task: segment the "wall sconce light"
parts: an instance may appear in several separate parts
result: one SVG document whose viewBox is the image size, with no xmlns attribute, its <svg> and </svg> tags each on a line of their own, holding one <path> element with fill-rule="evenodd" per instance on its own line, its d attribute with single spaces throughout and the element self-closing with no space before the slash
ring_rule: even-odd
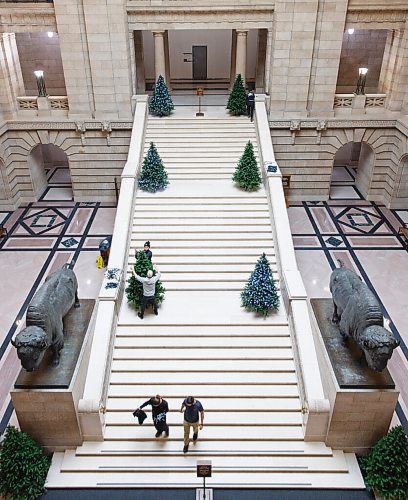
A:
<svg viewBox="0 0 408 500">
<path fill-rule="evenodd" d="M 352 35 L 354 32 L 355 31 L 354 28 L 349 28 L 347 31 L 349 35 Z"/>
<path fill-rule="evenodd" d="M 34 73 L 36 77 L 38 92 L 38 97 L 47 97 L 47 95 L 44 78 L 44 72 L 41 70 L 35 70 Z"/>
<path fill-rule="evenodd" d="M 359 76 L 355 93 L 357 95 L 364 95 L 365 93 L 366 75 L 368 71 L 368 68 L 362 68 L 364 67 L 360 68 L 359 69 Z"/>
<path fill-rule="evenodd" d="M 47 36 L 50 38 L 53 38 L 54 34 L 54 32 L 47 32 Z"/>
</svg>

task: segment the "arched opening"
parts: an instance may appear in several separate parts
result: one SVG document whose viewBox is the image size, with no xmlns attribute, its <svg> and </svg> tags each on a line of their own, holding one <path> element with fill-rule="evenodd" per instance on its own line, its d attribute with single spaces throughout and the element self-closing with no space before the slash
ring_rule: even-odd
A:
<svg viewBox="0 0 408 500">
<path fill-rule="evenodd" d="M 62 201 L 73 200 L 73 193 L 68 158 L 65 152 L 60 148 L 52 144 L 39 144 L 32 149 L 28 159 L 34 194 L 36 200 L 57 201 Z"/>
<path fill-rule="evenodd" d="M 349 142 L 341 147 L 335 154 L 332 172 L 330 191 L 330 199 L 368 199 L 372 177 L 374 162 L 374 152 L 370 146 L 363 142 Z"/>
<path fill-rule="evenodd" d="M 397 188 L 397 192 L 396 197 L 399 198 L 403 198 L 408 199 L 408 156 L 405 156 L 405 157 L 401 159 L 400 166 L 400 176 Z"/>
</svg>

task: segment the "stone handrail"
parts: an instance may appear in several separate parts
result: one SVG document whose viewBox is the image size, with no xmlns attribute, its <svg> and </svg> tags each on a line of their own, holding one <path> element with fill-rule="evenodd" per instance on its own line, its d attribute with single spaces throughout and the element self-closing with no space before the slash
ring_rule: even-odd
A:
<svg viewBox="0 0 408 500">
<path fill-rule="evenodd" d="M 68 96 L 48 96 L 44 97 L 36 96 L 20 96 L 16 98 L 17 104 L 18 112 L 25 116 L 25 115 L 42 117 L 51 116 L 54 114 L 59 116 L 68 114 L 69 108 Z"/>
<path fill-rule="evenodd" d="M 282 183 L 282 176 L 276 163 L 271 138 L 264 95 L 257 95 L 255 106 L 259 156 L 263 167 L 262 172 L 269 200 L 275 251 L 281 282 L 282 299 L 287 311 L 293 346 L 302 402 L 303 420 L 303 425 L 305 440 L 314 441 L 324 441 L 326 436 L 330 409 L 329 401 L 325 398 L 317 357 L 308 307 L 307 294 L 297 265 L 289 223 Z M 267 165 L 274 165 L 277 172 L 269 172 L 265 169 Z"/>
<path fill-rule="evenodd" d="M 131 140 L 127 160 L 121 176 L 121 184 L 108 267 L 98 298 L 98 306 L 86 381 L 83 396 L 78 405 L 78 410 L 83 439 L 91 441 L 103 441 L 105 403 L 113 348 L 114 336 L 120 304 L 125 286 L 125 280 L 121 278 L 125 275 L 128 261 L 128 252 L 132 231 L 132 222 L 134 201 L 136 193 L 136 183 L 143 152 L 144 138 L 147 113 L 147 95 L 137 96 Z"/>
</svg>

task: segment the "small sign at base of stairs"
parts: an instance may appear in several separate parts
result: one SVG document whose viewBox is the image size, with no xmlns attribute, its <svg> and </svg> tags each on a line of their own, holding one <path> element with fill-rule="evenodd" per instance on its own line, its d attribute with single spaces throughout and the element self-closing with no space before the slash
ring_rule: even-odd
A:
<svg viewBox="0 0 408 500">
<path fill-rule="evenodd" d="M 210 488 L 206 488 L 205 491 L 205 498 L 204 495 L 204 489 L 202 488 L 197 488 L 196 491 L 196 500 L 213 500 L 213 490 Z"/>
</svg>

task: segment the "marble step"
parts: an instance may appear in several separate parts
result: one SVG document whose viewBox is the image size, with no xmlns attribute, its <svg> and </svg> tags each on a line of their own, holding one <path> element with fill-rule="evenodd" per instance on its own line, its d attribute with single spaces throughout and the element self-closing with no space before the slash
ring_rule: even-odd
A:
<svg viewBox="0 0 408 500">
<path fill-rule="evenodd" d="M 275 260 L 275 252 L 273 246 L 263 246 L 261 250 L 258 246 L 250 247 L 248 242 L 247 247 L 237 247 L 225 246 L 221 247 L 192 245 L 193 241 L 188 245 L 186 241 L 183 246 L 179 245 L 169 246 L 168 242 L 160 247 L 156 247 L 157 242 L 152 241 L 153 247 L 153 262 L 158 262 L 158 258 L 168 261 L 171 257 L 171 262 L 189 262 L 189 259 L 194 262 L 199 258 L 200 262 L 212 262 L 215 260 L 218 262 L 228 262 L 238 257 L 243 262 L 248 259 L 255 264 L 264 251 L 267 255 L 269 261 Z M 136 236 L 130 248 L 130 260 L 134 258 L 136 251 L 140 251 L 143 247 L 144 239 Z"/>
<path fill-rule="evenodd" d="M 171 235 L 163 235 L 155 234 L 151 237 L 151 233 L 144 232 L 139 234 L 132 233 L 131 251 L 133 254 L 135 247 L 140 248 L 140 241 L 145 241 L 148 239 L 153 243 L 155 248 L 160 248 L 162 253 L 166 252 L 166 255 L 171 255 L 171 252 L 167 253 L 167 249 L 178 248 L 178 255 L 185 253 L 197 255 L 197 250 L 206 255 L 230 254 L 229 250 L 231 249 L 231 256 L 234 249 L 235 255 L 244 254 L 252 252 L 261 256 L 263 252 L 268 255 L 275 250 L 271 236 L 267 232 L 265 237 L 259 235 L 251 238 L 251 234 L 248 232 L 245 238 L 239 238 L 237 234 L 231 235 L 236 238 L 224 238 L 220 239 L 219 235 L 214 235 L 210 238 L 211 235 L 206 234 L 206 238 L 189 236 L 189 238 L 179 234 L 180 238 L 172 238 Z M 211 252 L 207 251 L 211 248 Z"/>
<path fill-rule="evenodd" d="M 291 348 L 291 340 L 290 335 L 275 337 L 258 337 L 254 336 L 250 337 L 239 337 L 237 338 L 229 336 L 188 338 L 184 337 L 174 337 L 168 338 L 151 336 L 142 338 L 138 337 L 121 336 L 116 333 L 115 344 L 115 348 L 139 348 L 194 349 L 218 349 L 226 349 L 237 348 L 242 349 Z"/>
<path fill-rule="evenodd" d="M 301 470 L 305 472 L 323 472 L 335 470 L 339 473 L 348 471 L 346 460 L 342 451 L 333 451 L 332 457 L 260 457 L 251 459 L 246 457 L 217 457 L 212 464 L 214 474 L 222 472 L 228 473 L 237 472 L 248 473 L 249 470 L 260 472 L 279 473 L 288 473 Z M 157 468 L 164 472 L 175 472 L 188 471 L 195 474 L 197 465 L 194 457 L 181 455 L 170 457 L 166 456 L 161 457 L 159 468 L 155 457 L 143 456 L 139 457 L 133 456 L 99 456 L 97 463 L 86 456 L 76 457 L 74 450 L 66 452 L 61 469 L 62 472 L 77 471 L 91 471 L 102 472 L 106 471 L 115 472 L 125 471 L 140 472 L 148 472 Z"/>
<path fill-rule="evenodd" d="M 222 336 L 229 336 L 234 338 L 251 335 L 258 337 L 263 336 L 269 337 L 271 336 L 278 337 L 291 335 L 286 320 L 281 324 L 270 324 L 267 317 L 265 322 L 255 324 L 250 322 L 247 324 L 242 323 L 226 325 L 220 324 L 211 324 L 199 325 L 201 324 L 185 325 L 181 324 L 177 325 L 161 325 L 153 324 L 146 326 L 142 324 L 128 324 L 118 323 L 116 331 L 116 336 L 121 336 L 162 337 L 166 338 L 175 336 L 194 337 L 206 337 L 210 338 Z M 212 343 L 212 340 L 207 341 Z"/>
<path fill-rule="evenodd" d="M 257 426 L 298 426 L 302 424 L 302 415 L 300 410 L 288 412 L 287 411 L 262 413 L 258 412 L 242 412 L 235 410 L 233 415 L 222 411 L 205 413 L 205 427 L 208 428 L 212 426 L 226 426 L 231 427 L 238 426 L 242 426 L 243 428 Z M 105 415 L 105 422 L 107 426 L 134 426 L 138 423 L 132 413 L 134 409 L 131 411 L 117 411 L 113 412 L 107 411 Z M 167 422 L 170 427 L 170 432 L 182 426 L 183 417 L 180 412 L 169 412 L 167 415 Z M 154 427 L 151 419 L 147 419 L 142 426 L 146 427 L 150 427 L 153 435 L 154 433 Z M 180 400 L 179 406 L 182 404 Z"/>
<path fill-rule="evenodd" d="M 133 222 L 132 227 L 133 233 L 147 230 L 152 234 L 163 234 L 172 233 L 177 234 L 178 231 L 182 231 L 183 235 L 206 233 L 220 233 L 225 235 L 229 233 L 245 235 L 244 240 L 248 237 L 249 229 L 253 235 L 261 233 L 268 234 L 272 239 L 272 231 L 270 223 L 263 221 L 252 224 L 248 222 L 239 223 L 232 220 L 226 222 L 222 220 L 209 222 L 204 220 L 200 221 L 184 220 L 181 219 L 179 223 L 174 225 L 166 221 L 146 222 L 137 220 Z"/>
<path fill-rule="evenodd" d="M 239 212 L 243 215 L 261 211 L 269 214 L 267 199 L 265 198 L 252 199 L 249 203 L 237 200 L 224 201 L 220 200 L 205 201 L 180 199 L 178 203 L 172 199 L 166 200 L 148 199 L 139 197 L 136 201 L 135 206 L 135 214 L 139 210 L 157 210 L 165 214 L 169 211 L 174 212 L 223 212 Z"/>
<path fill-rule="evenodd" d="M 232 271 L 229 273 L 224 270 L 218 272 L 202 269 L 190 273 L 183 270 L 180 272 L 167 272 L 162 274 L 161 280 L 166 286 L 172 283 L 188 283 L 192 285 L 197 285 L 206 283 L 212 285 L 213 288 L 217 289 L 217 288 L 231 285 L 235 283 L 245 283 L 249 278 L 251 270 L 248 272 L 236 272 Z M 279 283 L 278 275 L 277 271 L 271 271 L 276 284 Z M 126 275 L 130 278 L 130 269 Z"/>
<path fill-rule="evenodd" d="M 149 360 L 137 360 L 137 364 L 134 359 L 128 360 L 113 359 L 111 371 L 122 372 L 148 372 L 152 373 L 167 372 L 216 372 L 220 373 L 229 372 L 252 372 L 256 371 L 275 372 L 287 372 L 291 373 L 295 372 L 295 365 L 293 360 L 283 359 L 256 359 L 248 360 L 244 359 L 230 360 L 202 360 L 160 360 L 160 363 L 153 363 Z M 252 395 L 257 396 L 262 396 L 262 388 L 254 388 L 250 390 Z"/>
<path fill-rule="evenodd" d="M 204 403 L 205 412 L 231 413 L 236 411 L 253 412 L 301 412 L 301 404 L 298 395 L 279 397 L 271 396 L 259 398 L 253 398 L 246 400 L 239 398 L 226 398 L 217 393 L 217 397 L 209 397 L 204 394 L 202 395 L 199 388 L 199 394 L 194 393 L 196 398 Z M 133 412 L 137 406 L 148 400 L 151 394 L 157 394 L 157 386 L 150 385 L 145 387 L 140 387 L 140 395 L 131 398 L 109 397 L 107 401 L 106 406 L 108 412 Z M 168 403 L 170 412 L 177 413 L 178 418 L 181 404 L 185 397 L 186 390 L 182 386 L 179 390 L 179 396 L 169 396 L 166 389 L 172 389 L 164 385 L 164 392 L 162 391 L 162 395 Z M 148 415 L 150 412 L 150 406 L 143 408 Z M 208 388 L 214 390 L 214 387 Z M 293 394 L 293 388 L 291 388 Z"/>
<path fill-rule="evenodd" d="M 329 458 L 333 456 L 332 449 L 319 442 L 306 442 L 292 441 L 284 442 L 276 441 L 272 443 L 261 440 L 260 441 L 242 442 L 232 441 L 228 443 L 224 441 L 218 442 L 216 441 L 212 442 L 197 440 L 194 446 L 189 447 L 188 457 L 194 457 L 202 455 L 223 456 L 277 456 L 281 457 L 288 456 L 317 456 Z M 180 443 L 160 440 L 133 442 L 119 441 L 101 442 L 84 442 L 83 445 L 76 449 L 76 456 L 91 456 L 95 455 L 114 456 L 120 455 L 125 456 L 147 456 L 149 455 L 172 456 L 180 454 Z"/>
<path fill-rule="evenodd" d="M 208 227 L 221 225 L 232 226 L 262 226 L 269 231 L 271 227 L 269 218 L 262 214 L 253 216 L 241 217 L 232 214 L 227 216 L 223 213 L 214 213 L 207 217 L 197 214 L 192 215 L 185 212 L 179 212 L 179 216 L 176 216 L 172 213 L 161 216 L 157 213 L 152 214 L 148 212 L 140 212 L 135 212 L 133 220 L 133 227 L 137 226 L 160 227 L 181 227 L 186 226 L 190 227 L 199 226 L 210 226 Z"/>
<path fill-rule="evenodd" d="M 141 228 L 139 232 L 143 232 L 145 238 L 155 242 L 155 246 L 161 246 L 158 244 L 167 241 L 174 244 L 175 241 L 196 243 L 198 245 L 205 243 L 207 244 L 211 242 L 213 246 L 245 246 L 251 242 L 260 247 L 260 241 L 269 243 L 272 246 L 272 231 L 269 226 L 268 228 L 252 230 L 251 232 L 238 231 L 231 231 L 227 233 L 223 233 L 222 229 L 204 231 L 200 229 L 192 230 L 188 232 L 184 230 L 180 232 L 173 231 L 165 232 L 164 230 L 160 231 L 152 228 L 148 231 Z M 132 234 L 132 239 L 138 235 L 135 230 Z"/>
<path fill-rule="evenodd" d="M 297 383 L 296 375 L 293 372 L 289 373 L 282 373 L 262 371 L 258 372 L 244 372 L 246 373 L 232 372 L 224 373 L 221 380 L 218 373 L 205 373 L 192 371 L 189 377 L 189 385 L 200 384 L 200 388 L 192 388 L 194 393 L 205 390 L 207 394 L 213 395 L 214 387 L 212 386 L 217 386 L 217 391 L 221 383 L 223 386 L 242 385 L 244 384 L 253 386 L 258 385 L 264 386 L 275 385 L 274 390 L 274 394 L 292 397 L 297 394 L 295 389 L 289 387 Z M 161 389 L 157 386 L 182 385 L 186 384 L 185 376 L 185 372 L 158 372 L 153 379 L 150 373 L 144 374 L 140 372 L 128 371 L 130 372 L 118 372 L 112 371 L 110 379 L 110 384 L 115 385 L 133 385 L 137 386 L 150 384 L 150 392 L 146 392 L 146 395 L 156 392 Z"/>
<path fill-rule="evenodd" d="M 155 250 L 153 260 L 159 269 L 163 270 L 166 265 L 180 266 L 182 269 L 184 266 L 199 265 L 210 265 L 217 266 L 220 270 L 222 265 L 227 268 L 237 260 L 237 256 L 233 254 L 229 255 L 221 255 L 217 254 L 211 255 L 169 255 L 158 254 Z M 240 265 L 247 265 L 252 272 L 259 256 L 257 252 L 252 255 L 240 255 L 239 258 Z M 136 249 L 129 254 L 128 265 L 134 265 L 136 260 L 135 255 Z M 276 261 L 275 256 L 268 253 L 268 261 L 272 264 Z M 140 251 L 141 247 L 137 250 Z"/>
<path fill-rule="evenodd" d="M 191 348 L 187 347 L 175 350 L 164 348 L 144 348 L 136 347 L 132 348 L 122 347 L 117 347 L 116 344 L 112 355 L 114 360 L 139 360 L 137 361 L 152 360 L 157 361 L 171 359 L 172 361 L 185 360 L 207 360 L 209 364 L 216 360 L 289 360 L 293 359 L 292 347 L 286 348 L 282 347 L 265 349 L 229 348 L 222 347 L 213 349 L 204 347 L 199 349 L 195 347 Z"/>
<path fill-rule="evenodd" d="M 303 433 L 301 425 L 286 426 L 273 425 L 255 426 L 247 425 L 244 430 L 242 426 L 230 426 L 229 420 L 225 420 L 225 425 L 205 426 L 199 435 L 199 439 L 205 441 L 210 441 L 219 440 L 228 442 L 231 441 L 250 441 L 263 439 L 266 441 L 277 441 L 296 440 L 303 441 Z M 120 440 L 133 441 L 150 440 L 154 437 L 153 428 L 142 426 L 135 424 L 131 427 L 125 426 L 113 426 L 107 425 L 105 433 L 105 441 L 115 440 L 116 441 Z M 182 445 L 183 433 L 183 425 L 173 427 L 169 441 L 179 441 Z"/>
<path fill-rule="evenodd" d="M 229 158 L 231 159 L 242 156 L 243 152 L 242 148 L 238 146 L 223 146 L 213 147 L 209 144 L 202 145 L 201 143 L 189 144 L 187 149 L 181 149 L 178 147 L 173 146 L 169 144 L 165 146 L 160 146 L 159 154 L 163 160 L 163 156 L 170 157 L 175 157 L 177 158 L 184 155 L 188 157 L 198 157 L 203 156 L 203 157 L 219 159 L 220 158 Z M 143 156 L 145 156 L 149 149 L 149 145 L 146 145 L 143 152 Z M 258 156 L 258 150 L 254 147 L 255 156 Z"/>
</svg>

